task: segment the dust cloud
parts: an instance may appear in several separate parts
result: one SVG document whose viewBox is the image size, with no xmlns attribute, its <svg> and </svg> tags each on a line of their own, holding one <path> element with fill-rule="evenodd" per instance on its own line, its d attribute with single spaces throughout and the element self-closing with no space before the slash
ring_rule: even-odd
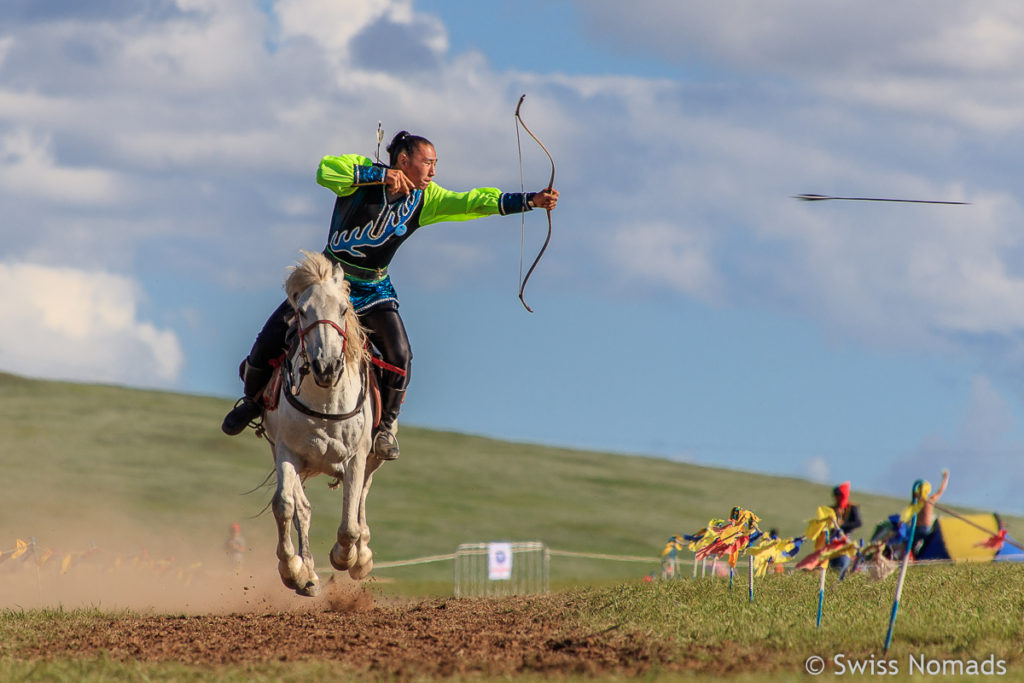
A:
<svg viewBox="0 0 1024 683">
<path fill-rule="evenodd" d="M 351 612 L 371 608 L 374 598 L 363 584 L 351 580 L 346 573 L 334 573 L 329 566 L 317 568 L 321 578 L 321 594 L 315 598 L 301 597 L 283 585 L 277 573 L 274 537 L 254 523 L 252 537 L 242 549 L 228 547 L 232 525 L 223 525 L 223 534 L 185 538 L 166 531 L 142 530 L 122 520 L 117 530 L 107 520 L 78 525 L 88 528 L 87 533 L 63 523 L 61 533 L 29 537 L 4 534 L 0 539 L 0 609 L 26 610 L 95 608 L 106 612 L 127 611 L 143 613 L 193 615 L 247 613 L 323 611 Z"/>
</svg>

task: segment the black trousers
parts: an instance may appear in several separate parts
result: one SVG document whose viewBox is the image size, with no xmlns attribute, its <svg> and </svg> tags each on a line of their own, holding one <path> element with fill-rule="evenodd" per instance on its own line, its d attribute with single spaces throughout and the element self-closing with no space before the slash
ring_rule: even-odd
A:
<svg viewBox="0 0 1024 683">
<path fill-rule="evenodd" d="M 381 387 L 385 394 L 382 398 L 385 412 L 389 409 L 388 394 L 399 395 L 391 401 L 397 414 L 402 392 L 408 387 L 411 371 L 412 353 L 406 330 L 395 302 L 385 302 L 368 310 L 359 316 L 360 322 L 368 332 L 369 339 L 384 361 L 406 371 L 404 376 L 386 370 L 381 373 Z M 270 316 L 258 335 L 249 355 L 249 364 L 259 368 L 269 368 L 271 361 L 287 352 L 286 336 L 289 328 L 289 319 L 295 314 L 291 305 L 286 299 Z"/>
</svg>

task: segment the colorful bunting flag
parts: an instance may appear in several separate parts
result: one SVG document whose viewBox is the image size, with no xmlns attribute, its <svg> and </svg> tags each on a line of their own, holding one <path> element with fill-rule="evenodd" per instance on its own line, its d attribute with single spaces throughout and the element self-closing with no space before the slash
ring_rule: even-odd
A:
<svg viewBox="0 0 1024 683">
<path fill-rule="evenodd" d="M 24 555 L 28 550 L 29 544 L 24 541 L 20 539 L 16 539 L 16 547 L 12 554 L 11 553 L 10 559 L 15 559 Z"/>
<path fill-rule="evenodd" d="M 904 509 L 900 516 L 900 521 L 906 523 L 911 521 L 915 515 L 919 514 L 927 502 L 932 487 L 928 481 L 921 481 L 913 490 L 914 497 L 911 505 Z"/>
<path fill-rule="evenodd" d="M 838 524 L 835 512 L 833 508 L 826 506 L 819 506 L 815 518 L 808 521 L 808 527 L 803 536 L 810 540 L 817 540 L 819 536 L 834 529 L 838 529 Z"/>
</svg>

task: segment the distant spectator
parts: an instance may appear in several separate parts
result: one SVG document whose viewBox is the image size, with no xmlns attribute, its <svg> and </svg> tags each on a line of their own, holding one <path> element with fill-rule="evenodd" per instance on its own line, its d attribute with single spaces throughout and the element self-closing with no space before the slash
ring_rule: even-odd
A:
<svg viewBox="0 0 1024 683">
<path fill-rule="evenodd" d="M 244 554 L 246 550 L 246 542 L 241 533 L 241 529 L 239 523 L 233 523 L 230 528 L 229 536 L 224 545 L 225 552 L 232 566 L 237 569 L 241 566 L 244 560 Z"/>
<path fill-rule="evenodd" d="M 781 574 L 785 572 L 785 569 L 782 564 L 776 564 L 775 562 L 771 562 L 770 565 L 771 570 L 777 573 Z M 778 530 L 774 527 L 769 529 L 768 535 L 768 539 L 772 541 L 779 540 Z"/>
<path fill-rule="evenodd" d="M 832 508 L 835 512 L 838 524 L 843 534 L 849 537 L 854 530 L 862 526 L 862 522 L 859 511 L 859 505 L 850 502 L 850 482 L 846 481 L 835 487 L 832 492 L 834 503 Z M 843 556 L 831 560 L 829 566 L 836 569 L 844 573 L 851 563 L 851 557 Z"/>
<path fill-rule="evenodd" d="M 933 531 L 936 518 L 935 508 L 933 504 L 938 502 L 946 489 L 949 481 L 949 469 L 942 469 L 942 480 L 938 489 L 926 497 L 925 502 L 917 517 L 917 522 L 914 533 L 914 554 L 916 555 L 924 545 L 927 539 Z M 915 493 L 924 482 L 919 480 L 914 486 Z"/>
</svg>

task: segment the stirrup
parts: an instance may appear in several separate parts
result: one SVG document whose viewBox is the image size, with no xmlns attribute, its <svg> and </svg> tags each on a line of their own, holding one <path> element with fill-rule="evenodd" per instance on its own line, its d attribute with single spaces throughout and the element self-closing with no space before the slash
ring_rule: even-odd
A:
<svg viewBox="0 0 1024 683">
<path fill-rule="evenodd" d="M 238 400 L 233 408 L 225 417 L 222 423 L 222 431 L 226 434 L 230 436 L 238 435 L 250 426 L 256 427 L 256 420 L 261 416 L 263 409 L 261 405 L 256 401 L 247 397 L 243 397 Z"/>
<path fill-rule="evenodd" d="M 373 452 L 381 461 L 392 461 L 398 459 L 400 452 L 397 438 L 391 430 L 381 430 L 374 436 L 373 447 Z M 378 447 L 378 443 L 386 440 L 386 443 Z"/>
</svg>

